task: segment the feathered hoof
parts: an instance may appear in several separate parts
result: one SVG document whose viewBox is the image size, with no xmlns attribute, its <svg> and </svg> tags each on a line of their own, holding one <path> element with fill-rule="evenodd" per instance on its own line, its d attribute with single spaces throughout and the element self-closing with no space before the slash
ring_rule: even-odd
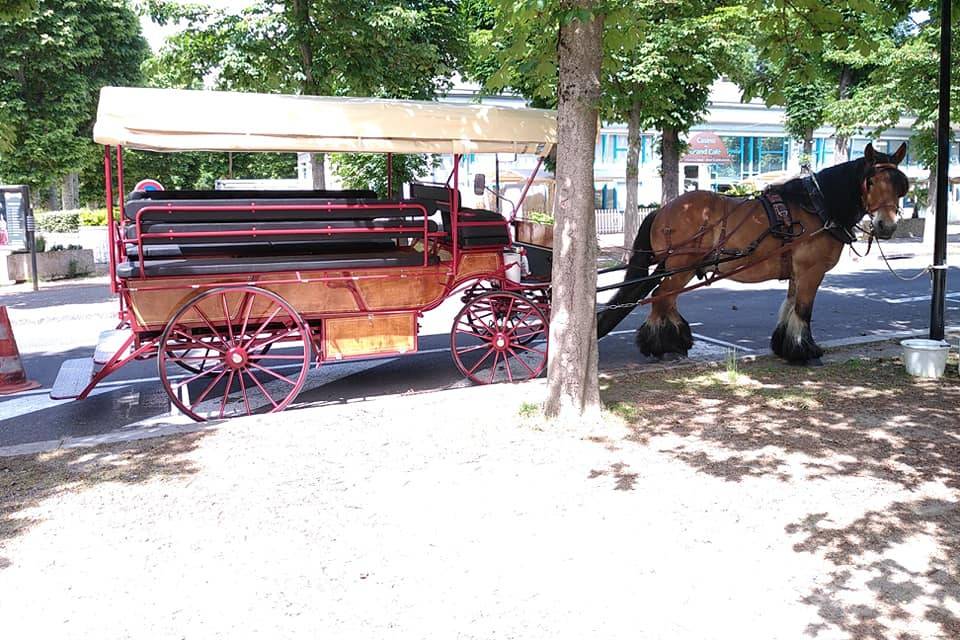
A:
<svg viewBox="0 0 960 640">
<path fill-rule="evenodd" d="M 688 324 L 682 317 L 677 323 L 667 320 L 652 325 L 645 322 L 638 331 L 636 337 L 636 342 L 640 350 L 644 355 L 662 358 L 667 354 L 674 354 L 685 357 L 693 345 L 692 333 Z"/>
</svg>

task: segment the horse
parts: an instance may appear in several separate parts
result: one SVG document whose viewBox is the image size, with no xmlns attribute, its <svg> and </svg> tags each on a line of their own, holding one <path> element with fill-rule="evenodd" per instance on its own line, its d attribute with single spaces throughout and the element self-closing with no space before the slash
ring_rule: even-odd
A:
<svg viewBox="0 0 960 640">
<path fill-rule="evenodd" d="M 897 226 L 900 200 L 908 191 L 908 180 L 898 167 L 907 152 L 905 143 L 893 154 L 880 153 L 869 143 L 862 157 L 769 187 L 758 197 L 733 197 L 706 191 L 687 192 L 644 218 L 632 248 L 623 284 L 597 317 L 597 337 L 604 337 L 638 305 L 652 302 L 650 313 L 635 335 L 642 354 L 662 358 L 670 353 L 685 357 L 694 343 L 689 325 L 676 308 L 679 294 L 723 277 L 748 284 L 784 278 L 790 282 L 770 343 L 773 352 L 793 364 L 818 364 L 823 352 L 814 339 L 810 328 L 815 295 L 826 273 L 838 263 L 844 246 L 856 240 L 855 231 L 863 218 L 872 215 L 870 233 L 881 239 L 890 239 Z M 702 283 L 687 287 L 694 276 L 707 279 Z"/>
</svg>

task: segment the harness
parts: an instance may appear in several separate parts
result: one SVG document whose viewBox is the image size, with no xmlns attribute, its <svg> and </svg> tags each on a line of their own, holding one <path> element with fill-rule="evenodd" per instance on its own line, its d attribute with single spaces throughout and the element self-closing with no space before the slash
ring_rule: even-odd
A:
<svg viewBox="0 0 960 640">
<path fill-rule="evenodd" d="M 851 244 L 857 240 L 854 230 L 855 226 L 849 228 L 838 224 L 828 215 L 822 191 L 816 179 L 815 174 L 804 176 L 801 180 L 811 204 L 811 211 L 819 217 L 825 229 L 836 239 L 845 244 Z M 897 165 L 893 163 L 877 163 L 872 165 L 869 172 L 864 177 L 860 186 L 861 195 L 857 220 L 869 214 L 866 204 L 866 200 L 869 189 L 869 181 L 881 170 L 897 169 Z"/>
<path fill-rule="evenodd" d="M 754 244 L 757 244 L 769 235 L 781 240 L 782 246 L 786 246 L 805 232 L 801 223 L 794 221 L 789 209 L 779 193 L 771 192 L 764 192 L 758 198 L 767 216 L 769 228 Z M 788 280 L 792 274 L 792 252 L 789 247 L 780 252 L 780 280 Z"/>
</svg>

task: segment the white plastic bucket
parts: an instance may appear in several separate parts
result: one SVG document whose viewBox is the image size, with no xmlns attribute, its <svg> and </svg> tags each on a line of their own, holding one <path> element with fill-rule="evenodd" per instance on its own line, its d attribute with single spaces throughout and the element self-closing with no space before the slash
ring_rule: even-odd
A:
<svg viewBox="0 0 960 640">
<path fill-rule="evenodd" d="M 521 266 L 522 262 L 520 253 L 512 252 L 504 252 L 503 257 L 506 270 L 506 276 L 509 281 L 516 283 L 520 283 L 522 276 L 522 270 Z"/>
<path fill-rule="evenodd" d="M 949 348 L 949 343 L 942 341 L 917 338 L 904 340 L 900 343 L 903 348 L 903 357 L 907 373 L 914 376 L 928 378 L 939 378 L 944 374 Z"/>
</svg>

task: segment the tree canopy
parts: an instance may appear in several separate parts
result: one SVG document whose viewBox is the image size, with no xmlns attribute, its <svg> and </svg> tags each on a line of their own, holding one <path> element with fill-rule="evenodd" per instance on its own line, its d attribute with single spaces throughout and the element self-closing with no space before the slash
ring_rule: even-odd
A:
<svg viewBox="0 0 960 640">
<path fill-rule="evenodd" d="M 28 184 L 35 189 L 47 187 L 69 172 L 78 171 L 88 162 L 93 145 L 91 131 L 99 89 L 106 84 L 138 84 L 141 63 L 148 50 L 140 31 L 139 19 L 125 0 L 38 0 L 36 8 L 0 22 L 0 119 L 5 125 L 0 131 L 4 145 L 0 158 L 0 175 L 5 181 Z"/>
</svg>

